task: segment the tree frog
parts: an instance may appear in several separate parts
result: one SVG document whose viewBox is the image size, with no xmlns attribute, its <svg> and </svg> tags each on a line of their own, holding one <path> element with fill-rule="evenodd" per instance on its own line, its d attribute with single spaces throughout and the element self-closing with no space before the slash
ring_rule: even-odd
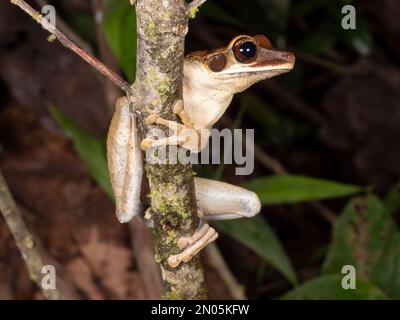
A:
<svg viewBox="0 0 400 320">
<path fill-rule="evenodd" d="M 174 144 L 179 145 L 193 152 L 200 152 L 207 144 L 211 128 L 222 116 L 231 102 L 234 94 L 243 91 L 255 83 L 290 71 L 294 68 L 295 58 L 293 53 L 281 51 L 273 48 L 268 38 L 262 35 L 251 36 L 241 35 L 236 37 L 225 47 L 209 51 L 200 51 L 189 54 L 184 58 L 183 79 L 183 100 L 176 100 L 172 110 L 180 119 L 182 123 L 164 119 L 156 114 L 149 115 L 144 121 L 145 125 L 157 124 L 172 129 L 174 134 L 164 139 L 154 140 L 146 138 L 140 141 L 135 115 L 130 109 L 127 97 L 122 97 L 117 101 L 116 108 L 110 127 L 107 142 L 108 164 L 112 186 L 116 201 L 116 213 L 120 222 L 127 222 L 139 211 L 141 182 L 143 170 L 143 163 L 141 151 L 150 148 Z M 227 183 L 195 177 L 195 190 L 200 219 L 217 220 L 251 217 L 259 213 L 261 206 L 259 198 L 254 192 Z M 176 267 L 182 262 L 187 262 L 203 248 L 218 237 L 217 232 L 207 224 L 203 224 L 192 237 L 179 239 L 178 246 L 182 249 L 182 253 L 168 257 L 168 264 L 172 267 Z"/>
</svg>

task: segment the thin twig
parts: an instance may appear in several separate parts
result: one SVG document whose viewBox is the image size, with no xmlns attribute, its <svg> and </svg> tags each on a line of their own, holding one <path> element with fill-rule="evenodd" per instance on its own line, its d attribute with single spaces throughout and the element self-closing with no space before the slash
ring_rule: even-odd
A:
<svg viewBox="0 0 400 320">
<path fill-rule="evenodd" d="M 58 29 L 62 32 L 73 42 L 81 48 L 90 53 L 94 52 L 93 51 L 90 45 L 85 41 L 76 33 L 73 31 L 71 27 L 59 17 L 57 17 L 57 23 Z M 38 6 L 43 7 L 49 4 L 46 0 L 35 0 Z"/>
<path fill-rule="evenodd" d="M 46 290 L 41 284 L 41 280 L 43 276 L 42 271 L 43 265 L 44 267 L 43 259 L 33 235 L 29 231 L 15 202 L 11 194 L 1 171 L 0 172 L 0 210 L 10 230 L 21 253 L 29 272 L 30 277 L 39 287 L 46 298 L 53 300 L 58 300 L 63 298 L 61 292 L 57 289 Z"/>
<path fill-rule="evenodd" d="M 208 0 L 193 0 L 193 1 L 187 4 L 186 7 L 186 13 L 188 13 L 192 11 L 193 9 L 197 8 L 206 2 Z"/>
<path fill-rule="evenodd" d="M 282 175 L 287 173 L 287 171 L 279 161 L 268 154 L 260 147 L 256 144 L 254 146 L 254 153 L 255 157 L 263 166 L 271 171 L 276 174 Z"/>
<path fill-rule="evenodd" d="M 22 0 L 10 0 L 11 3 L 19 7 L 29 15 L 37 22 L 46 30 L 55 36 L 60 42 L 63 45 L 74 52 L 96 69 L 103 75 L 112 81 L 126 93 L 126 95 L 131 96 L 132 94 L 132 89 L 130 85 L 118 75 L 102 63 L 89 53 L 79 47 L 74 43 L 64 34 L 46 19 L 38 12 L 32 8 L 29 4 Z"/>
</svg>

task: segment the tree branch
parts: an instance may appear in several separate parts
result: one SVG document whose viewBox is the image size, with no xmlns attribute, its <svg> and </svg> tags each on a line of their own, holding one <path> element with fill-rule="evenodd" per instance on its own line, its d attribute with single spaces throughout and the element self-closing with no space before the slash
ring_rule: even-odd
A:
<svg viewBox="0 0 400 320">
<path fill-rule="evenodd" d="M 190 262 L 181 264 L 175 268 L 171 268 L 167 262 L 168 256 L 180 253 L 181 249 L 176 245 L 179 238 L 193 235 L 197 228 L 198 222 L 196 204 L 194 193 L 193 171 L 190 164 L 154 164 L 146 163 L 146 173 L 150 183 L 151 209 L 154 226 L 153 232 L 156 245 L 156 260 L 160 263 L 163 276 L 163 290 L 162 295 L 164 299 L 207 299 L 207 290 L 205 283 L 204 271 L 199 256 L 194 257 Z M 150 0 L 140 0 L 136 2 L 138 42 L 136 81 L 134 85 L 135 95 L 134 99 L 144 116 L 154 113 L 160 114 L 165 118 L 177 120 L 171 111 L 172 105 L 181 93 L 183 68 L 184 48 L 184 40 L 187 30 L 187 21 L 185 1 L 181 0 L 168 1 Z"/>
<path fill-rule="evenodd" d="M 60 42 L 63 45 L 74 52 L 96 69 L 103 75 L 109 79 L 113 82 L 125 92 L 127 96 L 131 96 L 132 92 L 130 85 L 118 75 L 111 70 L 97 59 L 89 53 L 84 50 L 80 48 L 58 29 L 46 19 L 38 12 L 32 8 L 29 4 L 22 0 L 10 0 L 11 3 L 19 7 L 29 15 L 37 22 L 46 30 L 55 36 Z"/>
<path fill-rule="evenodd" d="M 57 289 L 49 290 L 44 289 L 41 284 L 41 280 L 43 276 L 42 271 L 43 265 L 44 267 L 43 259 L 33 235 L 29 231 L 15 202 L 11 194 L 1 171 L 0 172 L 0 210 L 10 230 L 21 253 L 29 272 L 30 277 L 39 287 L 46 298 L 53 300 L 62 299 L 62 294 Z"/>
</svg>

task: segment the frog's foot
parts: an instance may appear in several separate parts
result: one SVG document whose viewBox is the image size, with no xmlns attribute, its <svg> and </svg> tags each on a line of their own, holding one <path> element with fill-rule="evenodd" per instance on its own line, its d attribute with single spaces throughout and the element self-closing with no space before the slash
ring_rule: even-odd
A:
<svg viewBox="0 0 400 320">
<path fill-rule="evenodd" d="M 150 148 L 170 145 L 174 145 L 183 146 L 187 149 L 194 152 L 199 152 L 200 144 L 199 145 L 200 139 L 199 133 L 195 130 L 183 124 L 178 123 L 174 121 L 164 119 L 156 114 L 150 114 L 144 121 L 145 125 L 148 126 L 155 124 L 161 125 L 168 128 L 175 133 L 169 137 L 156 140 L 150 138 L 146 138 L 142 140 L 141 145 L 141 150 L 146 150 Z"/>
<path fill-rule="evenodd" d="M 184 249 L 180 254 L 175 255 L 171 255 L 167 260 L 169 265 L 173 268 L 175 268 L 179 266 L 181 262 L 188 262 L 205 247 L 210 243 L 216 240 L 219 234 L 211 227 L 207 224 L 204 224 L 199 230 L 195 232 L 193 236 L 189 237 L 184 237 L 178 240 L 177 244 L 179 248 Z"/>
</svg>

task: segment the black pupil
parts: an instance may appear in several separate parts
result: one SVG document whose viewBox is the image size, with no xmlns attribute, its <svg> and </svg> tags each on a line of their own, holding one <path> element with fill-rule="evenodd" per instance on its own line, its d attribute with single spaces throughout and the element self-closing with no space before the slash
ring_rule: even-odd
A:
<svg viewBox="0 0 400 320">
<path fill-rule="evenodd" d="M 243 42 L 240 46 L 240 51 L 241 55 L 242 55 L 248 59 L 253 58 L 255 57 L 257 53 L 257 49 L 256 45 L 252 42 L 246 41 L 247 42 Z"/>
</svg>

